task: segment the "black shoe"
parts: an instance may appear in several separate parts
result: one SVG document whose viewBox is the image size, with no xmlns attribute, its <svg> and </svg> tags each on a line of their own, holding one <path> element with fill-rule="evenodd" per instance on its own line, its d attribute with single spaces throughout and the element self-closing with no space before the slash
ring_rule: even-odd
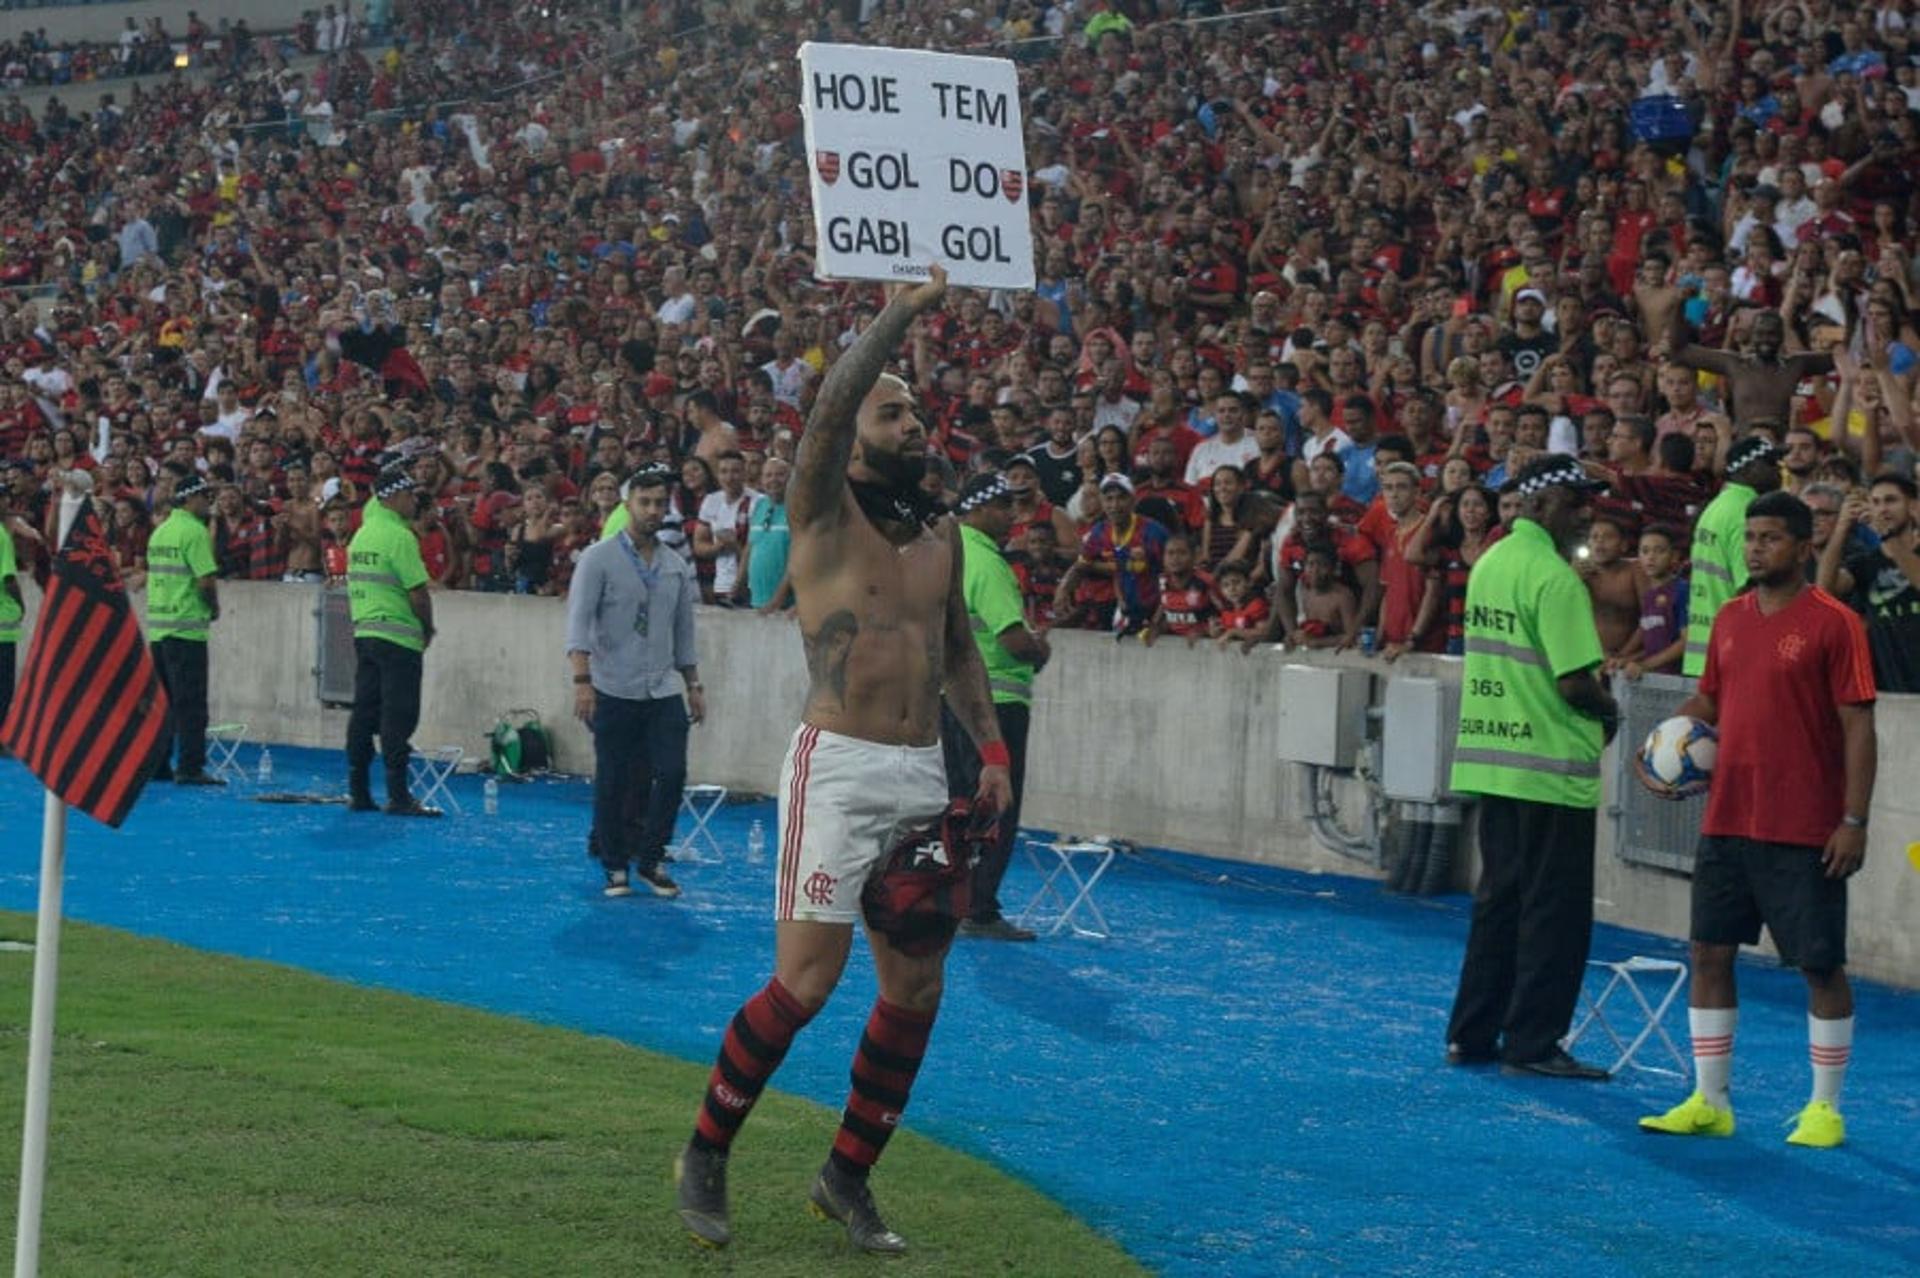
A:
<svg viewBox="0 0 1920 1278">
<path fill-rule="evenodd" d="M 224 787 L 228 783 L 223 779 L 212 775 L 201 770 L 176 773 L 174 780 L 176 784 L 186 786 L 215 787 Z"/>
<path fill-rule="evenodd" d="M 850 1244 L 857 1250 L 876 1255 L 898 1255 L 907 1252 L 907 1241 L 889 1228 L 879 1215 L 867 1181 L 845 1175 L 829 1161 L 816 1178 L 810 1196 L 810 1206 L 816 1217 L 845 1225 Z"/>
<path fill-rule="evenodd" d="M 164 766 L 153 771 L 150 780 L 158 782 L 173 782 L 175 778 L 174 770 L 169 766 Z"/>
<path fill-rule="evenodd" d="M 727 1199 L 726 1175 L 727 1159 L 725 1154 L 703 1150 L 690 1143 L 675 1157 L 674 1166 L 678 1214 L 685 1228 L 697 1243 L 710 1248 L 723 1248 L 730 1242 L 730 1217 Z"/>
<path fill-rule="evenodd" d="M 349 812 L 373 812 L 378 810 L 378 806 L 370 794 L 354 792 L 349 795 L 347 807 Z"/>
<path fill-rule="evenodd" d="M 1500 1061 L 1499 1053 L 1493 1049 L 1472 1049 L 1457 1043 L 1448 1043 L 1446 1051 L 1446 1063 L 1450 1066 L 1478 1066 L 1495 1064 Z"/>
<path fill-rule="evenodd" d="M 1511 1076 L 1524 1076 L 1529 1075 L 1550 1078 L 1583 1081 L 1606 1081 L 1611 1077 L 1605 1069 L 1583 1063 L 1562 1050 L 1557 1049 L 1551 1055 L 1532 1062 L 1505 1062 L 1501 1073 Z"/>
<path fill-rule="evenodd" d="M 961 921 L 957 934 L 967 938 L 1016 942 L 1031 942 L 1037 939 L 1033 931 L 1017 926 L 1000 915 L 990 919 Z"/>
<path fill-rule="evenodd" d="M 626 867 L 619 868 L 605 868 L 604 876 L 603 896 L 613 898 L 631 896 L 633 892 Z"/>
<path fill-rule="evenodd" d="M 681 894 L 681 888 L 659 865 L 650 867 L 641 867 L 636 870 L 635 877 L 638 881 L 648 886 L 655 895 L 666 898 L 675 898 Z"/>
<path fill-rule="evenodd" d="M 418 800 L 409 795 L 400 799 L 390 800 L 383 809 L 386 814 L 405 817 L 439 818 L 445 815 L 441 809 L 421 804 Z"/>
</svg>

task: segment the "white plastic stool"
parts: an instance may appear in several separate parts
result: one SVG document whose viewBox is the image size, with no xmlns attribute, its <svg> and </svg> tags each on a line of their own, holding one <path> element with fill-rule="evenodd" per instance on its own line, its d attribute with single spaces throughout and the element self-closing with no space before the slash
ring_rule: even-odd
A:
<svg viewBox="0 0 1920 1278">
<path fill-rule="evenodd" d="M 409 760 L 409 781 L 416 800 L 424 806 L 438 806 L 455 813 L 463 812 L 448 784 L 464 760 L 465 748 L 458 746 L 443 746 L 434 749 L 415 752 Z"/>
<path fill-rule="evenodd" d="M 1598 997 L 1588 998 L 1583 987 L 1582 997 L 1586 1010 L 1564 1042 L 1568 1051 L 1592 1028 L 1597 1026 L 1611 1041 L 1618 1055 L 1607 1071 L 1610 1076 L 1629 1066 L 1650 1073 L 1685 1078 L 1691 1073 L 1691 1063 L 1665 1029 L 1664 1018 L 1688 979 L 1688 966 L 1682 961 L 1635 956 L 1622 960 L 1589 960 L 1588 967 L 1607 969 L 1611 974 Z M 1623 987 L 1638 1005 L 1644 1021 L 1631 1039 L 1626 1039 L 1612 1027 L 1606 1012 L 1607 1002 Z M 1641 1064 L 1636 1058 L 1637 1052 L 1651 1039 L 1659 1041 L 1678 1068 Z M 1650 1000 L 1638 981 L 1640 977 L 1665 979 L 1665 990 L 1657 990 L 1657 1002 Z"/>
<path fill-rule="evenodd" d="M 1111 865 L 1118 851 L 1114 844 L 1101 842 L 1044 842 L 1026 839 L 1022 844 L 1027 860 L 1042 877 L 1041 885 L 1015 922 L 1050 937 L 1068 928 L 1077 936 L 1108 940 L 1112 930 L 1093 897 L 1094 889 Z M 1083 911 L 1096 926 L 1084 927 L 1074 920 Z M 1083 872 L 1081 865 L 1090 865 L 1090 871 Z"/>
<path fill-rule="evenodd" d="M 689 864 L 719 864 L 723 859 L 722 850 L 708 824 L 727 801 L 729 791 L 724 786 L 701 784 L 684 786 L 681 804 L 682 813 L 693 820 L 693 825 L 684 838 L 672 850 L 676 860 Z M 698 843 L 703 843 L 710 855 L 701 853 Z"/>
<path fill-rule="evenodd" d="M 248 727 L 246 723 L 233 722 L 208 726 L 206 733 L 206 767 L 210 775 L 233 784 L 250 779 L 239 761 L 239 752 L 247 743 L 246 735 Z"/>
</svg>

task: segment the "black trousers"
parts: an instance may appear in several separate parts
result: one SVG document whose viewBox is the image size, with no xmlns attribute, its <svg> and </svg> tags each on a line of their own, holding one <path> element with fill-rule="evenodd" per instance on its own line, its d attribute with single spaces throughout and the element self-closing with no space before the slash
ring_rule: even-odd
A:
<svg viewBox="0 0 1920 1278">
<path fill-rule="evenodd" d="M 207 642 L 170 637 L 155 641 L 151 646 L 158 673 L 169 700 L 169 711 L 163 732 L 162 767 L 172 766 L 178 774 L 205 771 L 208 710 L 209 659 Z M 179 756 L 174 763 L 175 748 Z"/>
<path fill-rule="evenodd" d="M 1017 836 L 1023 799 L 1031 709 L 1027 704 L 994 703 L 999 730 L 1009 752 L 1012 794 L 1012 809 L 1002 816 L 998 845 L 977 862 L 971 886 L 971 920 L 988 923 L 1002 916 L 998 891 L 1009 864 Z M 981 762 L 967 730 L 943 701 L 941 733 L 950 797 L 972 797 L 977 791 Z"/>
<path fill-rule="evenodd" d="M 0 724 L 4 724 L 14 695 L 16 675 L 16 644 L 11 641 L 0 643 Z"/>
<path fill-rule="evenodd" d="M 596 762 L 594 785 L 594 827 L 590 844 L 605 867 L 623 870 L 631 861 L 646 871 L 659 865 L 674 830 L 686 781 L 689 723 L 685 702 L 679 695 L 642 700 L 620 698 L 597 693 L 593 725 Z"/>
<path fill-rule="evenodd" d="M 385 765 L 387 801 L 402 801 L 409 793 L 408 766 L 411 754 L 410 739 L 419 722 L 423 654 L 381 639 L 358 638 L 354 641 L 357 657 L 353 705 L 347 731 L 346 749 L 351 795 L 364 799 L 370 796 L 370 771 L 377 735 Z"/>
<path fill-rule="evenodd" d="M 1481 871 L 1448 1040 L 1473 1053 L 1499 1052 L 1510 1063 L 1529 1063 L 1552 1055 L 1569 1029 L 1584 977 L 1593 922 L 1595 811 L 1486 795 L 1478 800 Z"/>
</svg>

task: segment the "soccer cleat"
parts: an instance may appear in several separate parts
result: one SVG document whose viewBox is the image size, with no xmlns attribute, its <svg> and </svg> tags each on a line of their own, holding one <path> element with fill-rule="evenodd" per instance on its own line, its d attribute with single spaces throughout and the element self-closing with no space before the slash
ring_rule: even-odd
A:
<svg viewBox="0 0 1920 1278">
<path fill-rule="evenodd" d="M 423 804 L 413 797 L 409 795 L 388 802 L 382 810 L 388 815 L 415 818 L 440 818 L 445 815 L 441 809 Z"/>
<path fill-rule="evenodd" d="M 1735 1117 L 1730 1107 L 1724 1108 L 1711 1104 L 1702 1093 L 1698 1092 L 1662 1114 L 1642 1117 L 1639 1121 L 1640 1129 L 1651 1133 L 1690 1136 L 1729 1137 L 1735 1132 Z"/>
<path fill-rule="evenodd" d="M 635 877 L 641 882 L 647 885 L 655 895 L 667 898 L 676 898 L 682 893 L 677 883 L 659 866 L 650 867 L 643 867 L 636 870 Z"/>
<path fill-rule="evenodd" d="M 844 1225 L 851 1245 L 857 1250 L 874 1255 L 901 1255 L 909 1249 L 906 1240 L 886 1226 L 879 1214 L 869 1186 L 865 1180 L 847 1176 L 829 1162 L 817 1176 L 810 1194 L 810 1210 L 820 1219 Z"/>
<path fill-rule="evenodd" d="M 180 772 L 174 776 L 175 784 L 183 786 L 212 787 L 226 787 L 226 781 L 199 769 Z"/>
<path fill-rule="evenodd" d="M 1841 1114 L 1830 1102 L 1815 1100 L 1809 1102 L 1798 1115 L 1795 1127 L 1786 1139 L 1789 1144 L 1813 1148 L 1836 1148 L 1845 1142 L 1845 1123 Z"/>
<path fill-rule="evenodd" d="M 689 1143 L 675 1158 L 674 1167 L 678 1213 L 684 1226 L 696 1242 L 703 1246 L 718 1249 L 726 1246 L 731 1238 L 726 1182 L 726 1154 L 704 1151 Z"/>
<path fill-rule="evenodd" d="M 605 883 L 603 887 L 603 895 L 610 898 L 631 896 L 634 892 L 629 882 L 628 871 L 624 868 L 614 869 L 605 869 Z"/>
</svg>

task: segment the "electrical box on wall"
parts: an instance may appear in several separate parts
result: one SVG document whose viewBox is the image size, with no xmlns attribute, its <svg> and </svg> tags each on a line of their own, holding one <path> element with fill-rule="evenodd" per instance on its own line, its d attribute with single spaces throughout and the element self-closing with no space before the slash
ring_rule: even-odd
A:
<svg viewBox="0 0 1920 1278">
<path fill-rule="evenodd" d="M 1281 761 L 1344 768 L 1352 768 L 1366 740 L 1367 714 L 1371 697 L 1372 674 L 1364 670 L 1291 664 L 1281 667 L 1279 679 L 1277 747 Z"/>
<path fill-rule="evenodd" d="M 1430 678 L 1406 677 L 1389 680 L 1383 704 L 1383 734 L 1382 789 L 1389 798 L 1413 802 L 1435 802 L 1446 797 L 1459 716 L 1460 690 L 1458 683 Z"/>
</svg>

